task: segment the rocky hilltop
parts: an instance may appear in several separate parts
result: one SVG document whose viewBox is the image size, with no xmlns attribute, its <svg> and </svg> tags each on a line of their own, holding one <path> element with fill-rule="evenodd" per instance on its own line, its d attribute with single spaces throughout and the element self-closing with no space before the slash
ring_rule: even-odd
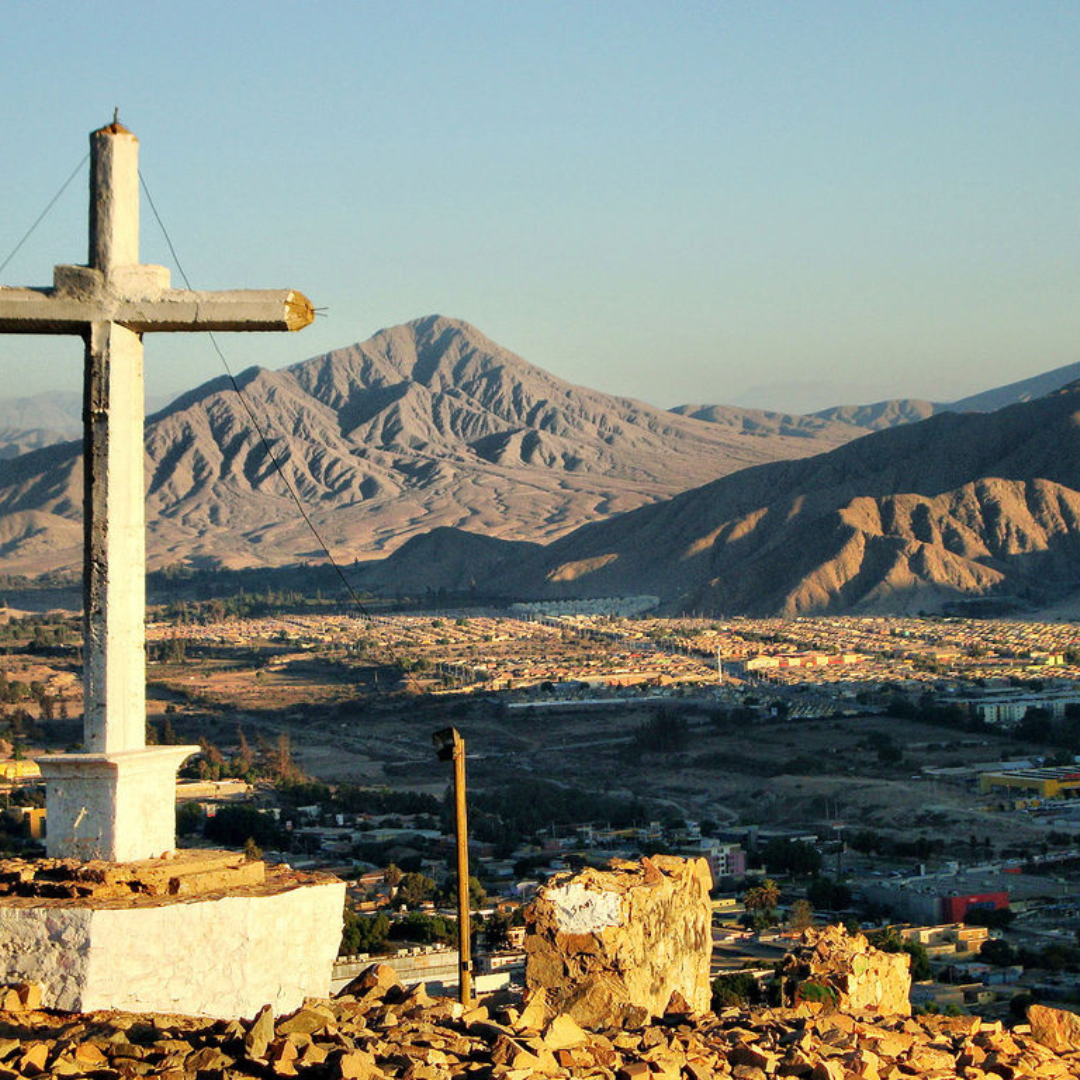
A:
<svg viewBox="0 0 1080 1080">
<path fill-rule="evenodd" d="M 238 380 L 286 475 L 329 545 L 345 560 L 389 552 L 411 537 L 440 526 L 457 526 L 500 539 L 543 541 L 555 538 L 584 523 L 637 507 L 748 466 L 832 448 L 852 437 L 849 425 L 815 421 L 810 432 L 747 409 L 745 424 L 716 425 L 564 382 L 509 352 L 463 321 L 432 316 L 379 332 L 369 340 L 277 371 L 250 368 Z M 207 382 L 148 419 L 146 433 L 148 548 L 151 566 L 186 560 L 196 565 L 278 565 L 320 556 L 236 393 L 225 378 Z M 0 569 L 25 573 L 81 568 L 81 443 L 47 446 L 0 463 Z"/>
<path fill-rule="evenodd" d="M 582 528 L 536 552 L 514 560 L 513 573 L 494 573 L 491 583 L 509 594 L 564 596 L 657 594 L 671 611 L 794 615 L 841 611 L 908 612 L 937 609 L 963 598 L 991 598 L 1029 609 L 1080 593 L 1080 382 L 1043 398 L 988 414 L 943 413 L 918 424 L 889 428 L 812 458 L 750 468 L 657 504 Z"/>
<path fill-rule="evenodd" d="M 313 1001 L 289 1016 L 277 1018 L 267 1009 L 244 1021 L 213 1021 L 149 1014 L 67 1014 L 41 1010 L 27 995 L 8 991 L 0 1015 L 0 1070 L 10 1076 L 221 1078 L 300 1076 L 320 1080 L 443 1080 L 453 1077 L 517 1080 L 546 1077 L 615 1080 L 702 1080 L 727 1076 L 748 1080 L 793 1076 L 813 1080 L 900 1080 L 904 1077 L 1038 1080 L 1080 1076 L 1080 1025 L 1075 1015 L 1033 1005 L 1029 1022 L 1010 1030 L 974 1016 L 880 1016 L 871 1011 L 846 1011 L 811 1001 L 785 1008 L 692 1013 L 677 1005 L 660 1016 L 642 1015 L 592 1030 L 561 1014 L 552 1016 L 535 1002 L 490 1001 L 465 1012 L 457 1001 L 430 998 L 422 986 L 406 991 L 385 968 L 375 967 L 335 1000 Z"/>
<path fill-rule="evenodd" d="M 705 861 L 656 856 L 548 881 L 526 916 L 526 991 L 503 990 L 469 1005 L 429 996 L 423 984 L 406 990 L 388 964 L 374 963 L 330 1000 L 307 999 L 301 1009 L 279 1018 L 265 1005 L 253 1019 L 211 1020 L 151 1014 L 66 1013 L 42 1009 L 40 988 L 28 983 L 0 990 L 0 1072 L 17 1076 L 221 1078 L 304 1076 L 317 1080 L 438 1080 L 469 1076 L 482 1080 L 589 1077 L 606 1080 L 703 1080 L 724 1075 L 749 1080 L 791 1076 L 820 1080 L 898 1080 L 906 1076 L 1013 1080 L 1080 1076 L 1080 1017 L 1033 1004 L 1027 1023 L 1011 1029 L 976 1017 L 911 1017 L 909 957 L 883 953 L 840 926 L 806 929 L 770 980 L 784 1005 L 770 1009 L 712 1008 L 708 978 L 712 948 L 709 870 Z"/>
</svg>

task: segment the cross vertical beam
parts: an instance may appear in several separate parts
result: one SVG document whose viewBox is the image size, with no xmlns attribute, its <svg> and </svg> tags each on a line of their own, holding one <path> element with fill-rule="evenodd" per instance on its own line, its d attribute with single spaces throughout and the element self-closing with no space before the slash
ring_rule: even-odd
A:
<svg viewBox="0 0 1080 1080">
<path fill-rule="evenodd" d="M 93 323 L 87 335 L 84 382 L 84 742 L 88 752 L 108 753 L 145 747 L 145 577 L 131 569 L 145 567 L 145 526 L 143 451 L 144 386 L 141 336 L 116 323 Z"/>
<path fill-rule="evenodd" d="M 103 272 L 107 279 L 114 267 L 139 265 L 139 206 L 138 141 L 132 133 L 115 123 L 91 134 L 89 243 L 89 265 Z"/>
<path fill-rule="evenodd" d="M 87 751 L 105 753 L 145 748 L 145 582 L 142 574 L 132 574 L 131 568 L 145 566 L 143 345 L 141 335 L 115 322 L 95 321 L 86 328 L 84 378 L 84 741 Z M 123 270 L 139 267 L 138 141 L 129 131 L 104 128 L 91 134 L 89 265 L 101 274 L 106 291 L 116 287 Z"/>
</svg>

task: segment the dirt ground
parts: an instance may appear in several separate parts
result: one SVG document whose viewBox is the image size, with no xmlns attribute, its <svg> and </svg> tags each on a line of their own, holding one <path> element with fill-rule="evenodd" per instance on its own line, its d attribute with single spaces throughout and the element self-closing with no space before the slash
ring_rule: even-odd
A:
<svg viewBox="0 0 1080 1080">
<path fill-rule="evenodd" d="M 430 733 L 453 723 L 468 740 L 470 783 L 483 786 L 526 776 L 613 795 L 640 796 L 687 819 L 823 830 L 839 823 L 848 829 L 869 828 L 900 837 L 942 837 L 951 845 L 966 845 L 972 835 L 999 848 L 1042 837 L 1045 827 L 1025 816 L 991 811 L 977 790 L 978 764 L 1025 756 L 1029 749 L 1001 736 L 968 734 L 876 716 L 817 721 L 767 722 L 734 730 L 716 728 L 704 710 L 689 709 L 690 738 L 686 749 L 673 754 L 629 754 L 634 733 L 653 715 L 653 705 L 580 710 L 505 709 L 481 700 L 470 705 L 437 700 L 418 702 L 411 711 L 392 716 L 379 709 L 335 722 L 314 719 L 292 737 L 304 768 L 323 779 L 373 783 L 442 792 L 447 776 L 430 751 Z M 969 775 L 950 779 L 928 778 L 922 766 L 971 767 Z M 893 766 L 879 763 L 876 748 L 886 736 L 903 753 Z"/>
</svg>

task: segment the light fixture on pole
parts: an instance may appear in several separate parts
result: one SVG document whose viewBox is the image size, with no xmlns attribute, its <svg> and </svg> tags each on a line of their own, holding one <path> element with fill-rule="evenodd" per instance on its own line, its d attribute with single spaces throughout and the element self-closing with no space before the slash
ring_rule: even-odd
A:
<svg viewBox="0 0 1080 1080">
<path fill-rule="evenodd" d="M 469 882 L 466 799 L 465 760 L 465 742 L 456 729 L 451 727 L 435 732 L 432 737 L 439 760 L 454 762 L 455 816 L 458 894 L 459 1001 L 466 1007 L 472 1004 L 471 925 L 469 902 Z"/>
</svg>

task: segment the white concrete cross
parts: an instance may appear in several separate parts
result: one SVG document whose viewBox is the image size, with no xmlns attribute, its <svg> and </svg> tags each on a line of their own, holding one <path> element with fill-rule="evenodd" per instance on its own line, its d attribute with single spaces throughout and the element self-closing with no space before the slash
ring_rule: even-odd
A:
<svg viewBox="0 0 1080 1080">
<path fill-rule="evenodd" d="M 48 854 L 127 861 L 158 856 L 175 844 L 175 775 L 178 765 L 198 747 L 147 747 L 145 743 L 145 531 L 143 334 L 149 332 L 299 330 L 313 322 L 313 306 L 302 294 L 291 290 L 206 292 L 172 289 L 167 268 L 138 263 L 139 205 L 138 140 L 117 121 L 91 134 L 89 266 L 55 266 L 52 288 L 0 288 L 0 333 L 67 334 L 84 337 L 84 753 L 53 755 L 39 759 L 47 788 Z"/>
</svg>

